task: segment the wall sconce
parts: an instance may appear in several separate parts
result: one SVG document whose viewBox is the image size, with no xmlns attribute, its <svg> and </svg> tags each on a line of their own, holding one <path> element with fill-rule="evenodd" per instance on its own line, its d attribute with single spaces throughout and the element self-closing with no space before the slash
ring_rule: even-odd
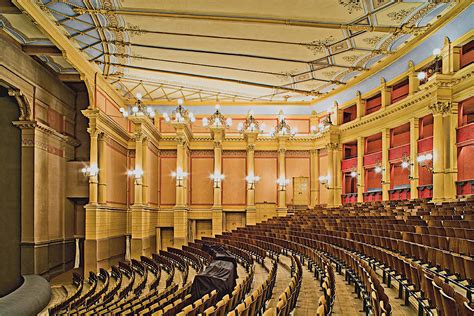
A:
<svg viewBox="0 0 474 316">
<path fill-rule="evenodd" d="M 260 179 L 260 177 L 259 176 L 255 176 L 252 174 L 249 175 L 245 177 L 247 178 L 245 178 L 248 184 L 248 189 L 253 190 L 255 189 L 255 183 L 259 181 Z"/>
<path fill-rule="evenodd" d="M 428 75 L 427 72 L 423 71 L 421 71 L 417 73 L 417 78 L 420 82 L 420 84 L 422 84 L 426 82 L 427 80 Z"/>
<path fill-rule="evenodd" d="M 176 179 L 176 183 L 177 187 L 183 187 L 183 182 L 185 177 L 187 177 L 188 173 L 183 171 L 181 168 L 178 168 L 176 171 L 172 172 L 171 176 Z"/>
<path fill-rule="evenodd" d="M 214 183 L 214 188 L 219 188 L 221 187 L 221 183 L 224 179 L 225 177 L 224 175 L 217 172 L 214 172 L 216 173 L 210 175 L 210 179 L 212 179 Z"/>
<path fill-rule="evenodd" d="M 278 181 L 276 181 L 279 186 L 279 190 L 281 191 L 285 191 L 287 186 L 289 185 L 289 179 L 283 178 L 285 177 L 281 177 L 276 180 Z"/>
<path fill-rule="evenodd" d="M 82 168 L 81 171 L 82 172 L 84 176 L 89 177 L 93 177 L 98 175 L 99 171 L 99 169 L 97 165 L 95 164 L 92 165 L 87 167 Z"/>
<path fill-rule="evenodd" d="M 141 169 L 133 169 L 128 171 L 127 174 L 130 177 L 135 177 L 133 178 L 137 181 L 143 177 L 144 171 Z"/>
<path fill-rule="evenodd" d="M 356 169 L 354 168 L 353 168 L 350 173 L 350 176 L 353 178 L 355 178 L 359 175 Z"/>
<path fill-rule="evenodd" d="M 426 153 L 428 154 L 422 154 L 417 157 L 417 161 L 420 166 L 425 168 L 431 173 L 435 172 L 434 171 L 432 165 L 432 161 L 433 157 L 431 153 Z"/>
<path fill-rule="evenodd" d="M 374 168 L 375 173 L 380 174 L 386 170 L 382 167 L 382 166 L 381 162 L 380 162 L 376 163 L 376 164 Z"/>
<path fill-rule="evenodd" d="M 327 176 L 319 176 L 318 181 L 319 179 L 320 184 L 324 185 L 328 190 L 329 188 L 328 182 L 329 180 L 329 176 L 325 175 Z"/>
</svg>

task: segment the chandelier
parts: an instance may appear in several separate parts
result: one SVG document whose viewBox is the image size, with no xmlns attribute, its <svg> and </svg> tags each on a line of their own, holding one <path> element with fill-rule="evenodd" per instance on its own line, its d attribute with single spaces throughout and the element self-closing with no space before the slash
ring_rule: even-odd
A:
<svg viewBox="0 0 474 316">
<path fill-rule="evenodd" d="M 246 122 L 241 122 L 239 123 L 237 128 L 240 133 L 249 132 L 258 132 L 263 133 L 265 128 L 265 124 L 261 124 L 254 118 L 253 114 L 254 114 L 252 110 L 250 110 L 245 121 Z"/>
<path fill-rule="evenodd" d="M 142 102 L 142 94 L 137 92 L 136 97 L 137 101 L 135 103 L 131 108 L 127 108 L 121 107 L 119 110 L 125 118 L 129 117 L 130 116 L 146 116 L 152 119 L 154 118 L 156 113 L 155 112 L 153 108 L 149 106 L 145 106 Z"/>
<path fill-rule="evenodd" d="M 178 105 L 176 108 L 169 116 L 167 112 L 163 112 L 163 116 L 166 122 L 177 123 L 193 123 L 195 122 L 195 118 L 194 114 L 183 107 L 183 99 L 178 99 Z"/>
<path fill-rule="evenodd" d="M 272 137 L 285 136 L 291 136 L 291 137 L 295 136 L 297 132 L 297 128 L 291 128 L 287 122 L 286 121 L 284 114 L 282 110 L 281 109 L 278 115 L 278 122 L 275 128 L 271 130 L 271 135 Z"/>
<path fill-rule="evenodd" d="M 202 119 L 202 123 L 204 127 L 215 128 L 220 128 L 231 127 L 232 125 L 232 120 L 229 116 L 229 118 L 225 118 L 225 116 L 219 111 L 220 107 L 220 105 L 218 104 L 215 106 L 216 110 L 209 118 L 204 118 Z"/>
<path fill-rule="evenodd" d="M 331 118 L 331 114 L 330 112 L 327 116 L 326 115 L 316 127 L 316 125 L 312 125 L 310 129 L 311 133 L 312 134 L 319 135 L 328 130 L 331 125 L 333 125 Z"/>
</svg>

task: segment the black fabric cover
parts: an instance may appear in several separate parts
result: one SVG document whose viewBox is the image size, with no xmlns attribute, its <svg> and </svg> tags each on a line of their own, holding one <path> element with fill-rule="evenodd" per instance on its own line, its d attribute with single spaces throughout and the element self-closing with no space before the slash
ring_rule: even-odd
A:
<svg viewBox="0 0 474 316">
<path fill-rule="evenodd" d="M 215 258 L 204 271 L 196 275 L 192 284 L 191 293 L 194 298 L 199 298 L 208 293 L 216 289 L 218 293 L 218 300 L 227 294 L 231 294 L 236 285 L 237 273 L 237 262 L 234 256 L 230 252 L 226 251 L 224 247 L 211 245 L 204 245 L 203 250 L 211 254 Z"/>
</svg>

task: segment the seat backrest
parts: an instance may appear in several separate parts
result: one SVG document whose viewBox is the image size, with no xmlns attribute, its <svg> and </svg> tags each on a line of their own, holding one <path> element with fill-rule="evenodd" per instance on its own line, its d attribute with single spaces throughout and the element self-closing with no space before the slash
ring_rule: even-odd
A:
<svg viewBox="0 0 474 316">
<path fill-rule="evenodd" d="M 443 307 L 443 314 L 446 315 L 459 315 L 456 310 L 456 304 L 454 298 L 448 295 L 442 290 L 441 291 L 441 295 Z"/>
</svg>

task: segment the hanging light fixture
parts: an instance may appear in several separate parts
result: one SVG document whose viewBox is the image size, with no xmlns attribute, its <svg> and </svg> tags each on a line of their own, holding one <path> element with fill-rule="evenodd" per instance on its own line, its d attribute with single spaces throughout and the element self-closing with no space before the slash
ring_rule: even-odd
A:
<svg viewBox="0 0 474 316">
<path fill-rule="evenodd" d="M 119 110 L 125 118 L 129 117 L 130 116 L 146 116 L 152 119 L 155 117 L 156 113 L 154 109 L 150 106 L 147 106 L 142 103 L 142 94 L 137 92 L 136 97 L 136 101 L 134 105 L 128 108 L 121 107 Z"/>
<path fill-rule="evenodd" d="M 209 128 L 228 128 L 232 126 L 232 120 L 229 116 L 227 119 L 220 111 L 220 105 L 218 104 L 215 106 L 216 110 L 209 118 L 203 118 L 202 121 L 203 126 Z"/>
<path fill-rule="evenodd" d="M 163 113 L 163 117 L 167 123 L 178 123 L 185 124 L 189 123 L 191 124 L 195 122 L 195 117 L 193 113 L 184 108 L 183 103 L 183 99 L 178 99 L 178 105 L 176 108 L 170 115 L 166 112 Z"/>
<path fill-rule="evenodd" d="M 296 135 L 297 131 L 297 129 L 295 128 L 291 128 L 289 124 L 286 121 L 284 114 L 282 110 L 281 109 L 278 115 L 278 121 L 277 125 L 273 130 L 272 128 L 271 135 L 273 137 L 284 136 L 288 136 L 292 137 Z"/>
<path fill-rule="evenodd" d="M 246 120 L 244 122 L 240 122 L 237 127 L 239 133 L 253 133 L 257 132 L 263 133 L 265 128 L 265 124 L 261 124 L 255 119 L 254 114 L 252 110 L 251 109 L 248 113 Z"/>
</svg>

